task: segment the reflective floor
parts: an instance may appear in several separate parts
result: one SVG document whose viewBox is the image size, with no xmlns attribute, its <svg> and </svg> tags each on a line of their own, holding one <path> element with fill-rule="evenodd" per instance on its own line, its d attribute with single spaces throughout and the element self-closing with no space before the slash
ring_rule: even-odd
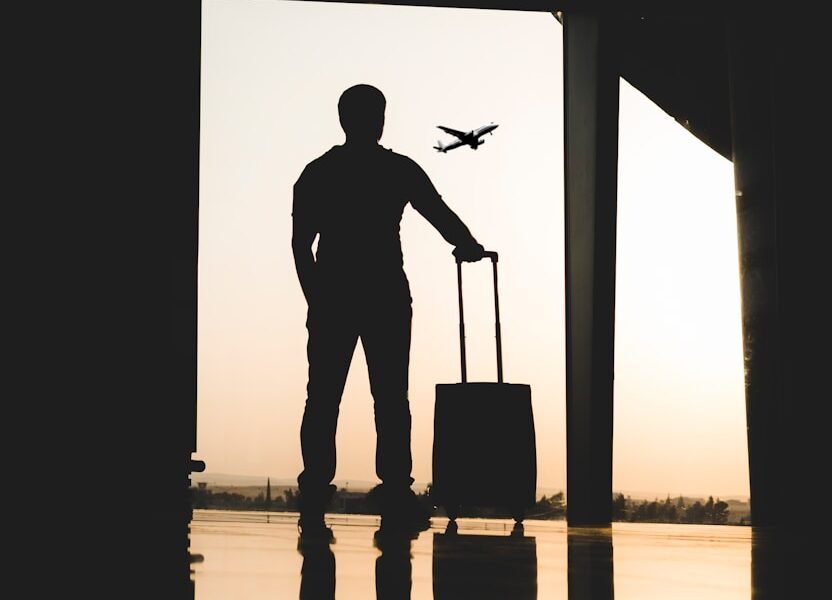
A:
<svg viewBox="0 0 832 600">
<path fill-rule="evenodd" d="M 255 513 L 197 510 L 191 523 L 190 544 L 194 596 L 197 600 L 298 598 L 305 599 L 506 599 L 590 598 L 647 599 L 736 599 L 788 597 L 778 595 L 772 563 L 750 527 L 615 523 L 610 529 L 569 529 L 564 521 L 526 521 L 519 530 L 511 520 L 459 519 L 456 533 L 448 529 L 448 519 L 434 518 L 432 527 L 412 540 L 379 537 L 377 516 L 327 515 L 336 540 L 331 544 L 299 544 L 296 516 L 290 513 Z"/>
</svg>

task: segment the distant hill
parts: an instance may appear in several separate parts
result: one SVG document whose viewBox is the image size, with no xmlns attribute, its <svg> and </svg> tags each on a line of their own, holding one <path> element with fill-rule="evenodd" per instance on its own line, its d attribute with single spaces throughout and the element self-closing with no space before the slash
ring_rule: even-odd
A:
<svg viewBox="0 0 832 600">
<path fill-rule="evenodd" d="M 286 486 L 291 486 L 296 485 L 296 480 L 292 479 L 279 478 L 266 476 L 254 476 L 219 473 L 193 473 L 191 476 L 192 483 L 204 482 L 211 486 L 265 486 L 267 479 L 271 479 L 271 485 Z"/>
<path fill-rule="evenodd" d="M 709 495 L 730 503 L 732 501 L 749 503 L 749 496 L 741 494 L 717 494 L 709 492 L 701 493 L 703 492 L 695 493 L 685 492 L 681 493 L 673 491 L 669 492 L 655 492 L 631 490 L 622 490 L 614 489 L 612 493 L 616 494 L 621 493 L 635 500 L 664 500 L 668 495 L 672 498 L 677 498 L 682 495 L 686 502 L 689 498 L 691 502 L 698 500 L 705 501 Z"/>
<path fill-rule="evenodd" d="M 221 473 L 192 473 L 191 480 L 194 485 L 200 482 L 205 482 L 209 487 L 218 488 L 243 487 L 252 488 L 265 488 L 267 478 L 269 478 L 273 489 L 278 488 L 289 488 L 296 487 L 297 483 L 295 478 L 244 475 Z M 703 494 L 682 493 L 686 504 L 699 500 L 704 502 L 710 494 L 728 503 L 733 515 L 749 512 L 749 497 L 741 494 L 732 494 L 721 496 L 709 493 Z M 358 480 L 337 480 L 333 483 L 340 489 L 346 488 L 351 491 L 366 492 L 375 486 L 377 482 Z M 614 490 L 614 494 L 621 493 L 635 500 L 663 500 L 668 496 L 667 492 L 660 493 L 626 490 Z M 562 488 L 538 487 L 537 496 L 550 496 L 562 491 Z M 412 487 L 418 492 L 425 491 L 428 482 L 415 482 Z M 670 493 L 671 498 L 678 498 L 680 493 Z"/>
<path fill-rule="evenodd" d="M 193 484 L 204 482 L 210 487 L 219 487 L 223 488 L 234 487 L 265 487 L 268 478 L 272 488 L 279 487 L 284 488 L 297 486 L 296 478 L 282 478 L 267 476 L 257 476 L 220 473 L 209 473 L 192 473 L 191 480 Z M 333 482 L 338 488 L 346 488 L 352 491 L 369 491 L 377 482 L 337 480 Z M 423 490 L 426 484 L 415 483 L 414 489 Z"/>
<path fill-rule="evenodd" d="M 194 473 L 191 477 L 192 484 L 203 482 L 212 488 L 231 488 L 235 487 L 256 488 L 265 488 L 267 479 L 269 477 L 272 488 L 290 488 L 298 486 L 295 478 L 282 478 L 266 476 L 256 476 L 221 473 Z M 337 480 L 333 482 L 339 490 L 345 488 L 350 491 L 363 492 L 369 491 L 377 482 L 358 480 Z M 562 491 L 562 488 L 538 488 L 537 493 L 538 498 L 543 495 L 550 496 Z M 427 488 L 428 482 L 414 482 L 413 489 L 417 492 L 422 492 Z"/>
</svg>

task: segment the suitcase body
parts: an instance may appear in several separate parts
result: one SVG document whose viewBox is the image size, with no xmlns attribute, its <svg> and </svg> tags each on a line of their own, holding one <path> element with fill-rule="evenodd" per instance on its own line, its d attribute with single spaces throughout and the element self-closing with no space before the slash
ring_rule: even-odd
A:
<svg viewBox="0 0 832 600">
<path fill-rule="evenodd" d="M 526 509 L 535 504 L 536 484 L 536 445 L 530 385 L 503 383 L 496 270 L 496 253 L 490 253 L 494 270 L 498 382 L 467 382 L 464 346 L 464 323 L 462 311 L 461 265 L 457 264 L 460 296 L 460 329 L 462 364 L 462 383 L 436 384 L 431 496 L 435 506 L 443 506 L 450 519 L 455 519 L 463 506 L 492 507 L 504 510 L 519 522 L 523 519 Z"/>
<path fill-rule="evenodd" d="M 536 481 L 536 450 L 530 386 L 521 384 L 475 382 L 475 383 L 437 384 L 434 424 L 432 499 L 437 506 L 442 505 L 451 519 L 455 518 L 460 507 L 469 506 L 497 507 L 506 510 L 517 520 L 522 520 L 526 509 L 535 503 Z"/>
</svg>

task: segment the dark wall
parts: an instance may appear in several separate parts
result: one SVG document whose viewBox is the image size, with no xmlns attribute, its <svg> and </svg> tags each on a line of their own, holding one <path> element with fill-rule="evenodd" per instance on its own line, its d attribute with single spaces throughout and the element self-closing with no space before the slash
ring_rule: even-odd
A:
<svg viewBox="0 0 832 600">
<path fill-rule="evenodd" d="M 28 305 L 7 314 L 24 329 L 20 344 L 10 344 L 14 355 L 32 365 L 26 374 L 11 361 L 6 369 L 23 383 L 5 399 L 5 408 L 24 407 L 28 414 L 25 420 L 6 410 L 5 430 L 21 442 L 8 447 L 5 464 L 16 468 L 8 483 L 20 491 L 13 520 L 24 527 L 26 545 L 9 544 L 22 567 L 32 569 L 31 588 L 83 589 L 85 597 L 178 597 L 173 588 L 188 593 L 187 520 L 188 463 L 194 444 L 196 364 L 196 246 L 197 240 L 200 1 L 188 0 L 176 3 L 38 6 L 13 58 L 21 80 L 7 80 L 7 90 L 25 103 L 6 114 L 25 133 L 11 145 L 16 157 L 9 170 L 24 183 L 4 198 L 10 207 L 25 207 L 33 218 L 28 222 L 4 213 L 6 230 L 25 233 L 8 253 L 25 277 L 17 283 L 4 279 L 4 292 Z"/>
</svg>

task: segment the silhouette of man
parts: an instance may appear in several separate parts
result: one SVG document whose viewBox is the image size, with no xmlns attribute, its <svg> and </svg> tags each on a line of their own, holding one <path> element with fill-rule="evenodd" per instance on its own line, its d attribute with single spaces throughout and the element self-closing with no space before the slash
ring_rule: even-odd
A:
<svg viewBox="0 0 832 600">
<path fill-rule="evenodd" d="M 408 373 L 411 332 L 411 295 L 405 273 L 399 231 L 404 208 L 409 202 L 454 248 L 455 257 L 471 262 L 482 258 L 484 250 L 458 216 L 447 206 L 424 171 L 412 160 L 378 144 L 383 132 L 386 100 L 380 89 L 362 83 L 345 90 L 338 101 L 338 114 L 346 137 L 345 144 L 335 146 L 306 166 L 294 186 L 292 245 L 297 275 L 308 306 L 308 379 L 306 403 L 300 433 L 303 469 L 299 476 L 301 532 L 330 534 L 323 515 L 335 489 L 331 483 L 337 470 L 335 440 L 340 401 L 357 340 L 361 339 L 368 367 L 376 427 L 376 472 L 382 484 L 375 489 L 384 522 L 389 526 L 423 529 L 429 526 L 429 514 L 412 492 L 411 423 L 408 396 Z M 319 242 L 313 255 L 315 237 Z"/>
</svg>

